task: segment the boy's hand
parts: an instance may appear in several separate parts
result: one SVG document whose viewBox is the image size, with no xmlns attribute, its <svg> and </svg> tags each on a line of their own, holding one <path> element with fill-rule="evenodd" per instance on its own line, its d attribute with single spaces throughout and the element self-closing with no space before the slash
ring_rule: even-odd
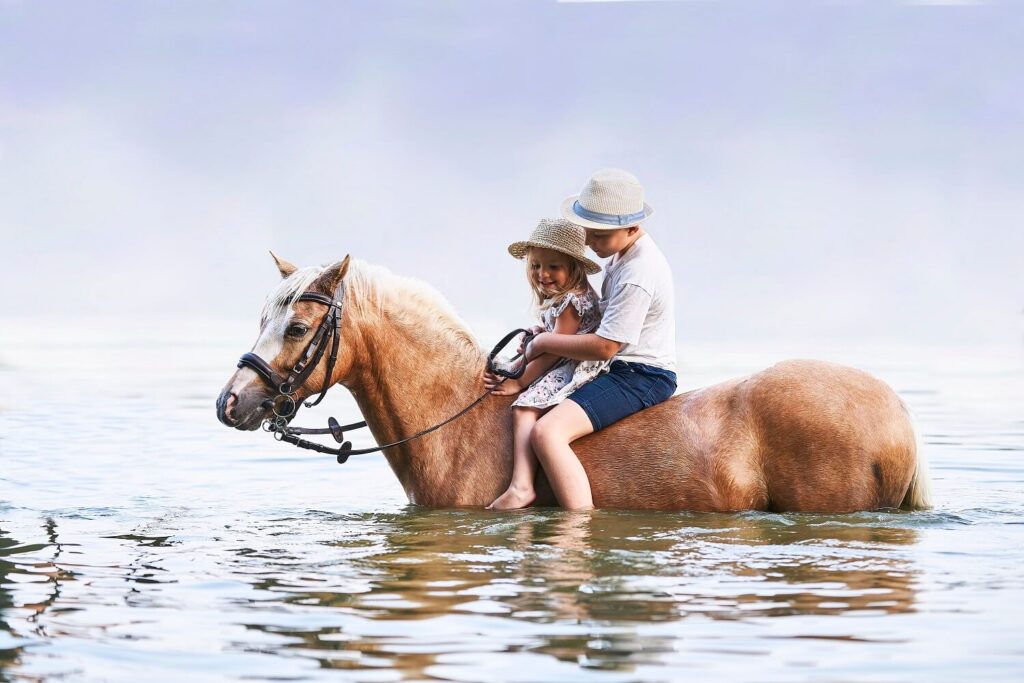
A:
<svg viewBox="0 0 1024 683">
<path fill-rule="evenodd" d="M 484 380 L 485 388 L 489 390 L 493 395 L 502 396 L 513 395 L 522 391 L 523 387 L 521 383 L 515 379 L 504 379 L 503 383 L 502 378 L 485 371 L 484 376 Z"/>
<path fill-rule="evenodd" d="M 536 325 L 527 329 L 526 334 L 521 339 L 518 348 L 518 353 L 523 354 L 525 350 L 523 340 L 540 334 L 546 330 L 542 325 Z"/>
<path fill-rule="evenodd" d="M 546 338 L 551 333 L 541 332 L 529 343 L 528 343 L 523 351 L 524 356 L 528 363 L 544 353 L 537 350 L 538 345 L 537 342 Z"/>
</svg>

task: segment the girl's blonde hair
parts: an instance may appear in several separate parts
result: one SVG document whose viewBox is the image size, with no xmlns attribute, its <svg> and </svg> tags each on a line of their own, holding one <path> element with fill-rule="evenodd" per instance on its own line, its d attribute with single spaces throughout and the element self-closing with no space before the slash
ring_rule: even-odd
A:
<svg viewBox="0 0 1024 683">
<path fill-rule="evenodd" d="M 549 297 L 544 294 L 534 282 L 531 273 L 531 257 L 535 247 L 528 247 L 525 254 L 526 272 L 527 278 L 535 297 L 536 305 L 542 310 L 560 302 L 565 295 L 571 292 L 583 293 L 587 291 L 590 287 L 586 271 L 582 262 L 566 254 L 559 252 L 566 259 L 568 266 L 568 275 L 564 286 L 557 292 Z"/>
</svg>

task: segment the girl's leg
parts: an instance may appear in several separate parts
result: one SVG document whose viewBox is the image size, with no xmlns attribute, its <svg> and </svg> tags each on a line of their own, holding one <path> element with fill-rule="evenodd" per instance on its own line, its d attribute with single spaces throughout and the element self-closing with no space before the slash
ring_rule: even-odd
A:
<svg viewBox="0 0 1024 683">
<path fill-rule="evenodd" d="M 573 441 L 594 431 L 590 418 L 578 404 L 571 400 L 565 400 L 542 417 L 534 427 L 531 437 L 533 449 L 545 472 L 557 499 L 563 508 L 575 510 L 593 509 L 593 501 L 588 477 L 578 458 L 569 445 Z"/>
<path fill-rule="evenodd" d="M 534 478 L 537 466 L 537 459 L 532 449 L 530 436 L 535 424 L 542 413 L 542 409 L 514 406 L 512 410 L 513 418 L 513 472 L 511 482 L 507 490 L 490 504 L 486 509 L 516 509 L 528 506 L 535 500 Z"/>
</svg>

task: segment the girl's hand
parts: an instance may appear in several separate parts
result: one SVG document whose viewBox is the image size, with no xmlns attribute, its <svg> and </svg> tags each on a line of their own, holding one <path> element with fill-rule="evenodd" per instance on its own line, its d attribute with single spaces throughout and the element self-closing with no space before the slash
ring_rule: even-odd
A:
<svg viewBox="0 0 1024 683">
<path fill-rule="evenodd" d="M 503 383 L 501 378 L 485 370 L 484 377 L 485 388 L 489 390 L 491 394 L 499 396 L 513 395 L 522 391 L 524 387 L 517 379 L 505 379 Z"/>
</svg>

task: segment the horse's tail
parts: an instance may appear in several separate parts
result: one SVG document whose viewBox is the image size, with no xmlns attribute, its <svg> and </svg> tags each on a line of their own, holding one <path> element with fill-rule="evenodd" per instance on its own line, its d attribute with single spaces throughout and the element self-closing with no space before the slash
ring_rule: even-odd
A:
<svg viewBox="0 0 1024 683">
<path fill-rule="evenodd" d="M 923 445 L 919 430 L 914 427 L 915 441 L 915 451 L 916 465 L 911 481 L 900 507 L 904 510 L 921 510 L 933 508 L 931 485 L 927 459 L 924 452 Z M 901 401 L 909 419 L 911 414 L 906 404 Z"/>
</svg>

